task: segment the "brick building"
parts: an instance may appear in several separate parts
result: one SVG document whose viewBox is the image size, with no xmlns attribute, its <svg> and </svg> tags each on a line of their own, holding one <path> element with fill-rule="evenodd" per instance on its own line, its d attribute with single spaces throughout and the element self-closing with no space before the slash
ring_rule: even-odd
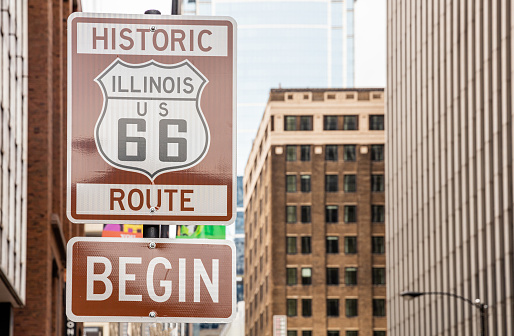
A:
<svg viewBox="0 0 514 336">
<path fill-rule="evenodd" d="M 244 176 L 246 237 L 244 286 L 246 313 L 246 336 L 273 335 L 273 316 L 287 315 L 287 336 L 382 336 L 386 334 L 384 227 L 384 89 L 273 89 L 249 157 Z"/>
<path fill-rule="evenodd" d="M 21 0 L 17 1 L 2 1 L 0 21 L 1 29 L 1 116 L 2 128 L 1 175 L 1 195 L 0 252 L 1 312 L 0 335 L 65 335 L 66 321 L 64 305 L 65 299 L 65 247 L 68 239 L 82 232 L 82 226 L 73 225 L 67 221 L 65 212 L 66 150 L 66 18 L 77 6 L 76 1 L 50 0 Z"/>
</svg>

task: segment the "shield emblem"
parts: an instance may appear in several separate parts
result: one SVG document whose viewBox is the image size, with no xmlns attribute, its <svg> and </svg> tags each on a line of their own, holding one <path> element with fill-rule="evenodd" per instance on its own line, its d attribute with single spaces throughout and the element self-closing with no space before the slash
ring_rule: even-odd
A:
<svg viewBox="0 0 514 336">
<path fill-rule="evenodd" d="M 177 171 L 193 167 L 203 159 L 208 151 L 210 140 L 209 128 L 200 106 L 200 99 L 203 89 L 208 82 L 207 78 L 187 60 L 171 65 L 159 63 L 153 60 L 139 64 L 131 64 L 117 59 L 102 72 L 95 80 L 101 88 L 104 96 L 103 110 L 95 126 L 95 140 L 99 152 L 106 162 L 119 169 L 143 173 L 152 180 L 160 174 L 169 171 Z"/>
</svg>

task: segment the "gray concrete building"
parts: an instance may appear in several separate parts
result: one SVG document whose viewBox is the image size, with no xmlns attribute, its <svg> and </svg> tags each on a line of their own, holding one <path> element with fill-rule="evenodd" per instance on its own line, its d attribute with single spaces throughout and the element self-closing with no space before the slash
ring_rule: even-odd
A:
<svg viewBox="0 0 514 336">
<path fill-rule="evenodd" d="M 388 5 L 388 63 L 386 133 L 387 145 L 386 164 L 388 325 L 390 335 L 478 335 L 479 309 L 457 298 L 437 295 L 423 296 L 409 302 L 400 297 L 401 291 L 438 291 L 456 294 L 471 300 L 479 299 L 488 304 L 487 317 L 488 335 L 514 335 L 514 295 L 513 176 L 512 69 L 512 19 L 514 8 L 509 0 L 481 1 L 389 0 Z"/>
</svg>

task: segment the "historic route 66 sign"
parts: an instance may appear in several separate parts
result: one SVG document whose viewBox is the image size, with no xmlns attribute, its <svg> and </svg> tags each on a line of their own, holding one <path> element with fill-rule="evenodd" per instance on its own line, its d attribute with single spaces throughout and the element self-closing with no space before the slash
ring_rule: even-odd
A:
<svg viewBox="0 0 514 336">
<path fill-rule="evenodd" d="M 153 180 L 157 175 L 167 171 L 174 171 L 189 168 L 199 163 L 208 151 L 209 143 L 209 129 L 200 106 L 200 96 L 204 87 L 208 80 L 187 60 L 177 64 L 167 65 L 151 61 L 141 64 L 130 64 L 118 59 L 95 79 L 102 89 L 105 99 L 103 109 L 95 129 L 95 141 L 101 155 L 110 164 L 119 169 L 143 173 Z"/>
<path fill-rule="evenodd" d="M 216 17 L 74 13 L 68 20 L 68 108 L 67 215 L 70 221 L 77 223 L 154 224 L 207 224 L 227 225 L 235 221 L 236 207 L 235 144 L 236 109 L 235 22 L 230 18 Z"/>
</svg>

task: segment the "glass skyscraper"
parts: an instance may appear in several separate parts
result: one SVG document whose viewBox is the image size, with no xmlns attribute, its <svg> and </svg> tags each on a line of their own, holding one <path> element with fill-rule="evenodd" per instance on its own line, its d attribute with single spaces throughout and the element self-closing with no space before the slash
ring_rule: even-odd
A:
<svg viewBox="0 0 514 336">
<path fill-rule="evenodd" d="M 255 134 L 265 108 L 271 88 L 285 88 L 308 87 L 312 88 L 353 87 L 354 83 L 354 0 L 224 0 L 185 0 L 182 6 L 182 14 L 210 16 L 232 16 L 238 24 L 237 54 L 238 108 L 238 161 L 238 175 L 242 175 Z"/>
</svg>

